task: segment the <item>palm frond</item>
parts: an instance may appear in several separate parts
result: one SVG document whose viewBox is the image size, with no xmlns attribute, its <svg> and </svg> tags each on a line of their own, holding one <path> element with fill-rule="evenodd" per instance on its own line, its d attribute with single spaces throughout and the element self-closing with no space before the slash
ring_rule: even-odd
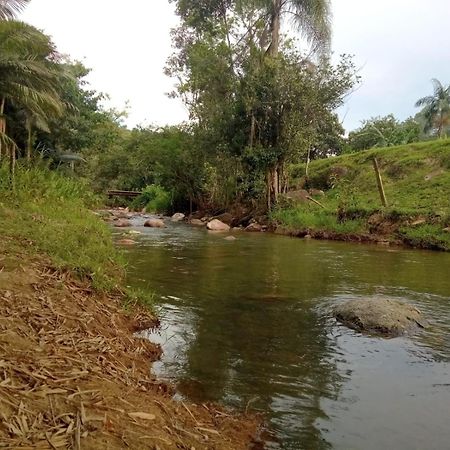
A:
<svg viewBox="0 0 450 450">
<path fill-rule="evenodd" d="M 434 97 L 432 96 L 426 96 L 416 101 L 415 106 L 418 107 L 429 105 L 434 101 Z"/>
<path fill-rule="evenodd" d="M 19 13 L 26 7 L 30 0 L 0 0 L 0 20 L 9 20 L 14 19 L 17 15 Z"/>
<path fill-rule="evenodd" d="M 285 0 L 283 3 L 284 12 L 288 13 L 292 18 L 293 24 L 313 47 L 313 50 L 325 52 L 329 50 L 331 39 L 331 4 L 330 0 Z"/>
</svg>

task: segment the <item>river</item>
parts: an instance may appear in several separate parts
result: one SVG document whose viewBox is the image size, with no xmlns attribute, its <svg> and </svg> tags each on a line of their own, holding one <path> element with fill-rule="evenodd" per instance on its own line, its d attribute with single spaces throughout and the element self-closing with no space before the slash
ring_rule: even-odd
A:
<svg viewBox="0 0 450 450">
<path fill-rule="evenodd" d="M 226 235 L 213 233 L 183 224 L 172 223 L 165 229 L 142 228 L 142 218 L 136 218 L 132 224 L 143 233 L 134 238 L 138 245 L 123 249 L 129 265 L 129 285 L 155 291 L 161 330 L 145 333 L 152 340 L 161 343 L 165 355 L 153 367 L 154 373 L 176 385 L 179 396 L 195 402 L 213 401 L 244 410 L 262 412 L 266 418 L 266 448 L 297 449 L 450 449 L 450 254 L 368 245 L 298 239 L 261 233 L 234 232 L 235 241 L 224 240 Z M 417 306 L 431 322 L 431 328 L 414 336 L 389 339 L 363 336 L 336 323 L 332 316 L 332 307 L 344 300 L 374 296 L 405 300 Z"/>
</svg>

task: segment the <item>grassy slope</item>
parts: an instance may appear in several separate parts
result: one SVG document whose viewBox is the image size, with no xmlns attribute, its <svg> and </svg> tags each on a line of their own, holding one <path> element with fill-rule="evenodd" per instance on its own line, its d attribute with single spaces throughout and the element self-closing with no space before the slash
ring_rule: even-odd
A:
<svg viewBox="0 0 450 450">
<path fill-rule="evenodd" d="M 326 191 L 326 196 L 318 200 L 327 208 L 323 210 L 311 203 L 298 205 L 280 209 L 273 214 L 273 219 L 282 225 L 294 229 L 330 230 L 339 233 L 366 233 L 370 231 L 366 218 L 380 211 L 386 219 L 398 221 L 399 225 L 395 232 L 396 236 L 413 245 L 450 250 L 450 234 L 442 229 L 450 224 L 450 140 L 441 140 L 381 149 L 375 149 L 313 162 L 310 167 L 310 183 L 312 187 Z M 381 208 L 372 162 L 374 155 L 378 159 L 389 204 L 388 208 Z M 292 167 L 293 183 L 301 184 L 301 176 L 304 172 L 304 166 L 300 165 Z M 426 219 L 426 223 L 414 226 L 410 223 L 419 218 Z M 332 176 L 337 170 L 342 176 Z M 338 218 L 337 210 L 341 213 Z"/>
<path fill-rule="evenodd" d="M 89 208 L 95 206 L 97 200 L 82 184 L 45 169 L 33 168 L 17 170 L 14 191 L 11 191 L 8 174 L 5 165 L 0 170 L 0 235 L 11 238 L 22 247 L 24 242 L 28 243 L 27 250 L 36 254 L 45 254 L 57 268 L 66 269 L 92 281 L 93 288 L 106 291 L 114 289 L 119 285 L 122 263 L 118 254 L 113 246 L 109 229 Z"/>
</svg>

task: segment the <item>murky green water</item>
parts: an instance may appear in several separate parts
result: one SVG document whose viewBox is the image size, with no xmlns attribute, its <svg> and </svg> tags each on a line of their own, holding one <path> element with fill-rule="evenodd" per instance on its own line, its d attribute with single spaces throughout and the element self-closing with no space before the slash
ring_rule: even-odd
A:
<svg viewBox="0 0 450 450">
<path fill-rule="evenodd" d="M 267 447 L 290 449 L 448 449 L 450 443 L 450 254 L 417 251 L 342 243 L 309 241 L 265 234 L 236 233 L 237 241 L 226 241 L 222 234 L 214 234 L 181 224 L 172 224 L 165 230 L 137 228 L 144 233 L 137 237 L 139 245 L 125 250 L 130 266 L 129 284 L 153 289 L 158 295 L 158 310 L 163 324 L 159 333 L 149 333 L 149 337 L 163 344 L 164 357 L 153 370 L 177 385 L 180 393 L 194 401 L 218 401 L 231 406 L 264 412 L 267 418 L 267 428 L 272 432 Z M 366 296 L 382 296 L 406 300 L 418 306 L 432 322 L 432 328 L 414 337 L 389 340 L 362 336 L 337 324 L 330 313 L 333 305 L 346 300 Z"/>
</svg>

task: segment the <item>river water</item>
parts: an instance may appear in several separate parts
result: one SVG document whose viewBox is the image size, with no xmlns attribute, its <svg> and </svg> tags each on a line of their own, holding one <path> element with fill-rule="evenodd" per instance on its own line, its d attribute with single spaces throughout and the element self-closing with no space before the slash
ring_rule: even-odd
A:
<svg viewBox="0 0 450 450">
<path fill-rule="evenodd" d="M 159 376 L 174 383 L 180 396 L 195 402 L 213 401 L 244 410 L 262 412 L 266 418 L 266 448 L 299 449 L 450 449 L 450 254 L 345 243 L 305 240 L 267 234 L 235 233 L 236 241 L 224 240 L 225 236 L 182 224 L 171 224 L 165 229 L 142 228 L 143 219 L 135 219 L 134 225 L 142 234 L 134 238 L 139 244 L 123 249 L 129 264 L 129 285 L 155 291 L 158 311 L 162 324 L 160 331 L 147 333 L 147 337 L 163 345 L 164 358 L 152 368 Z M 417 306 L 431 322 L 431 328 L 410 338 L 385 339 L 363 336 L 336 323 L 332 316 L 332 307 L 345 300 L 374 296 L 405 300 Z"/>
</svg>

